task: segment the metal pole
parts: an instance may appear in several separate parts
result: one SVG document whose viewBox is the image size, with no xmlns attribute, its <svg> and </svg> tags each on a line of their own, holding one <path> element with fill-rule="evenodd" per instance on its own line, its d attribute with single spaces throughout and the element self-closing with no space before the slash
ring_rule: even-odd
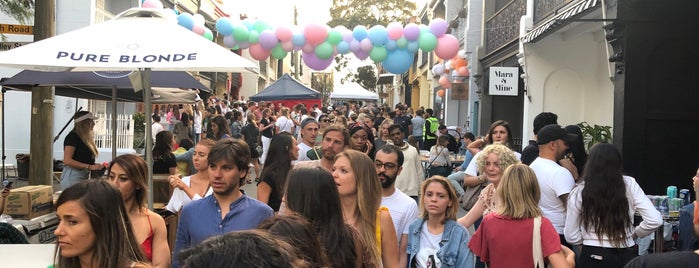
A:
<svg viewBox="0 0 699 268">
<path fill-rule="evenodd" d="M 5 104 L 4 106 L 5 100 L 5 93 L 6 91 L 4 87 L 3 87 L 1 91 L 2 97 L 2 149 L 2 154 L 1 158 L 2 164 L 2 173 L 1 177 L 3 182 L 5 181 L 6 177 L 6 172 L 5 163 L 6 157 L 5 152 L 6 154 L 5 147 Z"/>
<path fill-rule="evenodd" d="M 141 73 L 141 83 L 143 87 L 145 115 L 145 119 L 146 123 L 145 128 L 145 135 L 144 139 L 146 143 L 145 150 L 146 161 L 148 169 L 148 208 L 152 210 L 153 208 L 153 159 L 152 150 L 153 144 L 151 123 L 152 125 L 152 119 L 151 115 L 152 113 L 151 98 L 152 100 L 151 91 L 151 68 L 139 69 Z"/>
<path fill-rule="evenodd" d="M 112 139 L 111 137 L 112 145 L 112 160 L 116 158 L 117 156 L 117 146 L 116 142 L 117 138 L 117 129 L 116 131 L 117 124 L 116 119 L 117 113 L 117 89 L 116 85 L 113 85 L 112 90 L 112 123 L 111 121 L 112 129 Z"/>
</svg>

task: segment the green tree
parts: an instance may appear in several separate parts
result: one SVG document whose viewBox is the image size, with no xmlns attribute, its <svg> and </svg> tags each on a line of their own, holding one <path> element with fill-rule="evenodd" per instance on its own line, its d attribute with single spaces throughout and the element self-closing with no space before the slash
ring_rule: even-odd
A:
<svg viewBox="0 0 699 268">
<path fill-rule="evenodd" d="M 21 24 L 26 25 L 33 24 L 34 8 L 34 0 L 0 0 L 0 11 L 8 15 L 16 20 Z M 6 41 L 6 36 L 2 33 L 2 41 Z"/>
<path fill-rule="evenodd" d="M 333 4 L 330 9 L 331 21 L 327 23 L 331 27 L 335 27 L 341 25 L 351 30 L 356 26 L 362 25 L 368 28 L 377 25 L 381 25 L 385 26 L 389 23 L 394 21 L 406 24 L 414 15 L 416 8 L 415 3 L 407 0 L 333 0 Z M 350 81 L 357 82 L 368 89 L 375 90 L 376 78 L 375 72 L 370 77 L 363 73 L 367 70 L 359 70 L 368 66 L 362 66 L 355 71 L 349 70 L 346 75 L 341 81 L 343 82 Z M 334 58 L 336 63 L 335 70 L 338 72 L 347 68 L 348 59 L 342 55 L 339 55 Z M 374 71 L 373 66 L 369 66 L 372 72 Z"/>
<path fill-rule="evenodd" d="M 371 65 L 366 65 L 357 68 L 357 73 L 353 74 L 349 81 L 354 82 L 359 84 L 363 87 L 371 91 L 375 91 L 377 79 L 375 66 Z M 342 83 L 346 82 L 345 78 L 341 79 Z"/>
</svg>

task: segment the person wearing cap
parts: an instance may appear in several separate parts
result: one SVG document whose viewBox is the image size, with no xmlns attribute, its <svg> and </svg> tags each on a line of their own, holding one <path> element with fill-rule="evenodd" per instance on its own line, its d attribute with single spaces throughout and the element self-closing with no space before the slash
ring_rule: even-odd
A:
<svg viewBox="0 0 699 268">
<path fill-rule="evenodd" d="M 63 190 L 82 180 L 88 179 L 91 171 L 96 171 L 105 168 L 99 164 L 95 164 L 95 159 L 98 155 L 98 151 L 94 141 L 94 135 L 93 128 L 95 124 L 94 120 L 98 118 L 88 111 L 79 111 L 73 116 L 74 128 L 68 134 L 64 140 L 64 166 L 61 178 L 61 189 Z"/>
<path fill-rule="evenodd" d="M 539 156 L 529 165 L 535 173 L 541 190 L 541 196 L 539 204 L 544 216 L 550 220 L 559 234 L 561 240 L 561 244 L 570 247 L 563 234 L 566 217 L 566 210 L 568 195 L 575 184 L 574 178 L 570 171 L 558 164 L 559 160 L 563 159 L 570 143 L 574 142 L 578 135 L 568 133 L 560 125 L 554 124 L 549 124 L 540 129 L 537 135 L 537 143 L 539 147 Z"/>
<path fill-rule="evenodd" d="M 547 125 L 552 124 L 557 124 L 558 117 L 555 113 L 547 112 L 542 112 L 535 117 L 533 121 L 533 130 L 534 138 L 533 140 L 529 140 L 529 144 L 522 150 L 522 163 L 528 165 L 530 164 L 538 157 L 539 151 L 538 145 L 536 141 L 536 136 L 540 129 Z"/>
</svg>

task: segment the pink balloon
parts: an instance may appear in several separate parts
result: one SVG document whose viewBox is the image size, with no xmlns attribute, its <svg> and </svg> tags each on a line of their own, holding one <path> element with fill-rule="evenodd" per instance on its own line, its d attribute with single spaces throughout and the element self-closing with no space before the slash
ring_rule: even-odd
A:
<svg viewBox="0 0 699 268">
<path fill-rule="evenodd" d="M 389 39 L 393 40 L 397 40 L 401 37 L 403 36 L 403 28 L 401 24 L 397 22 L 390 22 L 387 27 L 388 35 Z"/>
<path fill-rule="evenodd" d="M 163 5 L 161 1 L 159 0 L 146 0 L 142 3 L 142 7 L 144 8 L 148 8 L 163 9 Z"/>
<path fill-rule="evenodd" d="M 444 88 L 450 88 L 451 84 L 451 82 L 447 76 L 446 75 L 442 75 L 439 79 L 439 84 Z"/>
<path fill-rule="evenodd" d="M 350 43 L 349 41 L 350 52 L 351 51 L 355 53 L 361 50 L 360 44 L 359 41 L 353 39 Z"/>
<path fill-rule="evenodd" d="M 325 60 L 320 59 L 314 54 L 316 53 L 303 53 L 302 56 L 303 62 L 310 68 L 317 71 L 323 70 L 330 66 L 334 60 L 334 57 L 330 57 L 329 59 Z"/>
<path fill-rule="evenodd" d="M 282 49 L 287 52 L 289 52 L 293 50 L 294 48 L 293 42 L 289 41 L 283 42 L 281 44 Z"/>
<path fill-rule="evenodd" d="M 366 38 L 368 39 L 363 39 L 360 43 L 360 47 L 362 51 L 369 52 L 370 52 L 373 47 L 373 45 L 370 39 Z"/>
<path fill-rule="evenodd" d="M 316 23 L 311 23 L 306 25 L 304 29 L 304 35 L 308 43 L 314 46 L 324 42 L 328 35 L 327 26 Z"/>
<path fill-rule="evenodd" d="M 354 52 L 355 56 L 361 60 L 366 60 L 369 56 L 369 52 L 361 50 Z"/>
<path fill-rule="evenodd" d="M 297 51 L 302 50 L 302 46 L 298 46 L 294 45 L 293 48 L 294 51 Z"/>
<path fill-rule="evenodd" d="M 467 67 L 465 66 L 461 67 L 457 70 L 457 72 L 459 75 L 460 76 L 469 76 L 469 72 Z"/>
<path fill-rule="evenodd" d="M 310 43 L 306 43 L 301 49 L 304 53 L 315 53 L 315 46 L 311 45 Z"/>
<path fill-rule="evenodd" d="M 279 40 L 283 43 L 284 42 L 290 41 L 293 35 L 292 30 L 286 27 L 282 26 L 276 29 L 276 35 Z"/>
<path fill-rule="evenodd" d="M 203 35 L 205 31 L 205 27 L 202 25 L 194 25 L 192 29 L 193 32 L 199 35 Z"/>
<path fill-rule="evenodd" d="M 438 38 L 437 46 L 435 48 L 435 53 L 439 58 L 444 59 L 450 59 L 457 55 L 459 48 L 459 43 L 455 36 L 448 34 L 446 34 Z"/>
<path fill-rule="evenodd" d="M 261 61 L 266 60 L 270 55 L 271 51 L 267 50 L 266 50 L 265 50 L 259 43 L 250 45 L 249 50 L 248 50 L 251 56 L 255 59 Z"/>
</svg>

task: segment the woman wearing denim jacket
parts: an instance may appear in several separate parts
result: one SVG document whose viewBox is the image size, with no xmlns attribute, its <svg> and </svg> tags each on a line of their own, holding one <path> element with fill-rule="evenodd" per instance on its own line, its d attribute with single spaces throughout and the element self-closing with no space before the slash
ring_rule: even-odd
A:
<svg viewBox="0 0 699 268">
<path fill-rule="evenodd" d="M 412 222 L 409 228 L 409 237 L 407 249 L 408 257 L 408 267 L 474 267 L 474 257 L 468 246 L 469 234 L 467 229 L 455 221 L 458 210 L 458 201 L 455 191 L 447 179 L 441 176 L 433 176 L 422 183 L 421 188 L 422 198 L 420 202 L 420 218 Z"/>
</svg>

